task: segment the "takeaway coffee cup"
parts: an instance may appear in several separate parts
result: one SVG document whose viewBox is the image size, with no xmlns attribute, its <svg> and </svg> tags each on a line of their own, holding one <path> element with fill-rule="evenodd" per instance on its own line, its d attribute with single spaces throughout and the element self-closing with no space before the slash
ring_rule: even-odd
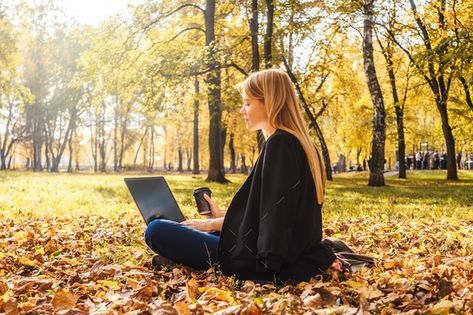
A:
<svg viewBox="0 0 473 315">
<path fill-rule="evenodd" d="M 211 213 L 210 207 L 209 203 L 205 200 L 204 196 L 204 193 L 211 197 L 211 190 L 207 187 L 202 187 L 194 190 L 193 194 L 195 198 L 196 201 L 199 214 L 204 215 L 210 215 Z"/>
</svg>

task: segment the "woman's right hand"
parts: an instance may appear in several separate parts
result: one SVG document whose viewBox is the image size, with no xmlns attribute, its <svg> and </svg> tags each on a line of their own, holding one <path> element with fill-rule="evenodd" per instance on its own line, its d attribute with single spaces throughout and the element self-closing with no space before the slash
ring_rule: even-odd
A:
<svg viewBox="0 0 473 315">
<path fill-rule="evenodd" d="M 209 203 L 211 212 L 212 212 L 212 218 L 217 218 L 224 217 L 225 215 L 225 213 L 221 211 L 218 207 L 216 202 L 210 198 L 207 194 L 203 194 L 204 199 Z"/>
</svg>

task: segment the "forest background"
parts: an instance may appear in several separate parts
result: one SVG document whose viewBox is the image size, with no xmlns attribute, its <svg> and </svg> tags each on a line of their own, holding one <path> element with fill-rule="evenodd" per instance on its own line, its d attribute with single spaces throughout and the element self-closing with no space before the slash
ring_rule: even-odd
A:
<svg viewBox="0 0 473 315">
<path fill-rule="evenodd" d="M 224 183 L 224 173 L 248 170 L 254 162 L 263 141 L 261 136 L 246 129 L 239 111 L 242 101 L 236 85 L 251 73 L 260 69 L 275 67 L 287 71 L 296 86 L 301 106 L 315 142 L 323 152 L 329 174 L 341 154 L 347 157 L 347 165 L 367 167 L 366 163 L 375 151 L 382 152 L 388 168 L 394 168 L 399 152 L 402 156 L 423 150 L 446 152 L 449 156 L 448 179 L 457 179 L 455 158 L 459 151 L 465 156 L 473 152 L 472 54 L 473 7 L 470 1 L 385 1 L 371 2 L 371 36 L 366 35 L 366 3 L 353 1 L 208 1 L 204 2 L 154 1 L 130 4 L 127 9 L 95 25 L 84 25 L 68 17 L 60 1 L 7 1 L 0 5 L 0 167 L 4 169 L 28 168 L 37 171 L 45 170 L 141 171 L 166 170 L 208 172 L 208 179 Z M 375 74 L 381 94 L 373 105 L 365 69 Z M 371 38 L 373 68 L 368 67 L 369 47 L 364 40 Z M 377 152 L 373 158 L 381 161 Z"/>
</svg>

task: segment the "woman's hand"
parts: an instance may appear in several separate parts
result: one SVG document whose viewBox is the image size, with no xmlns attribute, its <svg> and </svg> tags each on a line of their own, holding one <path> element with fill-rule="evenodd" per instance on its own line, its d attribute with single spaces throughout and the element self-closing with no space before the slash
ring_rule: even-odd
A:
<svg viewBox="0 0 473 315">
<path fill-rule="evenodd" d="M 212 212 L 212 216 L 213 218 L 217 218 L 224 217 L 225 215 L 225 213 L 220 210 L 217 205 L 215 201 L 210 198 L 207 194 L 203 194 L 204 199 L 209 203 L 211 212 Z"/>
<path fill-rule="evenodd" d="M 187 220 L 180 223 L 182 224 L 190 228 L 191 228 L 205 232 L 212 232 L 216 230 L 215 224 L 213 219 L 200 220 L 198 219 L 190 219 L 192 220 Z"/>
</svg>

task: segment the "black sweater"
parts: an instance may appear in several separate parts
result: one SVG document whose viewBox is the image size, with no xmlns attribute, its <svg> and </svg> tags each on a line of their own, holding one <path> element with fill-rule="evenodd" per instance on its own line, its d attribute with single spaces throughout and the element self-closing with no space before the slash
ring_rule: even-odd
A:
<svg viewBox="0 0 473 315">
<path fill-rule="evenodd" d="M 296 137 L 285 131 L 277 129 L 267 140 L 250 174 L 229 205 L 223 224 L 219 243 L 218 254 L 221 270 L 228 275 L 235 275 L 238 279 L 273 280 L 281 282 L 291 279 L 298 281 L 307 281 L 312 276 L 323 273 L 333 262 L 335 256 L 330 248 L 321 244 L 322 230 L 321 205 L 317 204 L 313 180 L 305 152 Z"/>
</svg>

